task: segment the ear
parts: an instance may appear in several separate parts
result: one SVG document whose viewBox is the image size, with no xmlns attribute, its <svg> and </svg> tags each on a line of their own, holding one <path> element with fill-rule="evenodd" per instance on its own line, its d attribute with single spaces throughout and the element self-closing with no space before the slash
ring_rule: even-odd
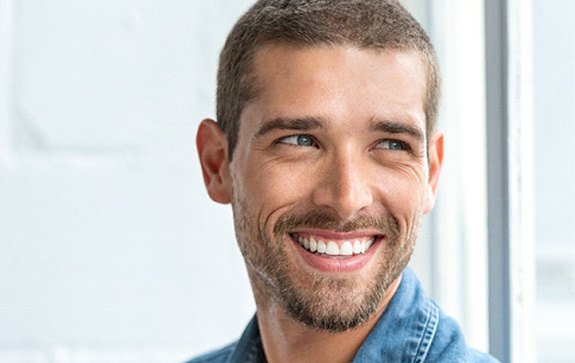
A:
<svg viewBox="0 0 575 363">
<path fill-rule="evenodd" d="M 226 204 L 231 202 L 231 181 L 228 156 L 227 140 L 219 126 L 214 120 L 206 119 L 200 123 L 196 139 L 197 148 L 201 165 L 205 186 L 210 197 L 216 202 Z"/>
<path fill-rule="evenodd" d="M 424 204 L 423 211 L 425 213 L 429 213 L 433 208 L 435 202 L 441 168 L 443 163 L 444 143 L 444 135 L 440 132 L 436 132 L 430 140 L 428 153 L 429 163 L 429 173 L 427 185 L 426 199 Z"/>
</svg>

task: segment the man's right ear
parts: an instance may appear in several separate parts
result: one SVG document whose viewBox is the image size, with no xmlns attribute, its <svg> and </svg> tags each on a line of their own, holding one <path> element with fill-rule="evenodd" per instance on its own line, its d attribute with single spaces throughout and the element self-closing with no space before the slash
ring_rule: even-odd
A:
<svg viewBox="0 0 575 363">
<path fill-rule="evenodd" d="M 226 204 L 231 203 L 232 187 L 229 165 L 227 141 L 226 137 L 216 122 L 209 119 L 205 119 L 200 123 L 196 138 L 196 143 L 202 170 L 204 180 L 208 194 L 215 201 L 219 203 Z"/>
</svg>

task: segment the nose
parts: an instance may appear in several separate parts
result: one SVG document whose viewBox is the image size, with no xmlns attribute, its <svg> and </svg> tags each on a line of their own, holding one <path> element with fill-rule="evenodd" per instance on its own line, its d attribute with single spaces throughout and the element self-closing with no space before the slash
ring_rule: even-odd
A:
<svg viewBox="0 0 575 363">
<path fill-rule="evenodd" d="M 321 175 L 318 175 L 319 181 L 313 193 L 313 201 L 315 205 L 332 209 L 343 220 L 351 220 L 356 214 L 372 204 L 373 200 L 372 190 L 370 186 L 369 166 L 359 158 L 348 152 L 327 160 L 321 171 Z"/>
</svg>

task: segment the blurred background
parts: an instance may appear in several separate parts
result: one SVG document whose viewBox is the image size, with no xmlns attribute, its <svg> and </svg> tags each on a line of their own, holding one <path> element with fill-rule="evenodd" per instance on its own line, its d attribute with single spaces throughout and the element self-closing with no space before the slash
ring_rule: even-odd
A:
<svg viewBox="0 0 575 363">
<path fill-rule="evenodd" d="M 218 53 L 233 23 L 253 2 L 249 0 L 188 1 L 184 0 L 0 0 L 0 362 L 178 362 L 237 339 L 255 309 L 243 263 L 235 242 L 230 207 L 214 204 L 206 195 L 195 150 L 195 130 L 202 118 L 215 117 L 215 78 Z M 429 292 L 463 327 L 470 344 L 510 362 L 575 362 L 575 253 L 573 223 L 575 150 L 570 145 L 575 138 L 575 126 L 571 119 L 575 111 L 575 4 L 569 0 L 496 1 L 492 0 L 404 0 L 404 4 L 426 28 L 437 48 L 445 80 L 440 126 L 446 133 L 447 154 L 436 211 L 424 220 L 423 231 L 411 264 Z M 490 213 L 494 199 L 489 182 L 513 189 L 514 183 L 491 172 L 490 130 L 498 125 L 489 119 L 489 80 L 495 77 L 489 55 L 490 47 L 508 54 L 509 88 L 523 90 L 504 97 L 508 105 L 521 104 L 520 137 L 508 136 L 521 144 L 521 154 L 500 154 L 512 165 L 521 164 L 520 180 L 532 186 L 523 190 L 522 223 L 506 217 L 501 222 L 522 231 L 522 239 L 492 241 Z M 506 8 L 503 14 L 514 36 L 492 42 L 485 34 L 498 29 L 502 19 L 489 17 L 493 4 Z M 497 313 L 511 316 L 510 332 L 490 322 Z M 498 256 L 496 245 L 510 246 L 509 253 Z M 491 302 L 509 299 L 508 311 Z M 505 281 L 503 290 L 493 290 L 494 281 Z M 504 336 L 501 348 L 493 346 L 498 334 Z M 493 268 L 493 259 L 510 269 Z"/>
</svg>

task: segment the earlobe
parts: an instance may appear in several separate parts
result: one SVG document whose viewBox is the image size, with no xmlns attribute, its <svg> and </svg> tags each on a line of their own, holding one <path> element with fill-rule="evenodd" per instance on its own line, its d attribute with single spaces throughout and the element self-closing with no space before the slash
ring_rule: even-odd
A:
<svg viewBox="0 0 575 363">
<path fill-rule="evenodd" d="M 229 167 L 227 144 L 227 140 L 219 126 L 214 120 L 206 119 L 201 122 L 198 129 L 196 140 L 197 148 L 202 170 L 204 182 L 209 195 L 215 202 L 226 204 L 231 202 L 231 181 Z"/>
<path fill-rule="evenodd" d="M 425 205 L 422 212 L 426 213 L 430 212 L 433 208 L 435 201 L 439 180 L 440 173 L 443 161 L 444 145 L 444 135 L 440 132 L 436 132 L 430 140 L 429 149 L 429 172 Z"/>
</svg>

